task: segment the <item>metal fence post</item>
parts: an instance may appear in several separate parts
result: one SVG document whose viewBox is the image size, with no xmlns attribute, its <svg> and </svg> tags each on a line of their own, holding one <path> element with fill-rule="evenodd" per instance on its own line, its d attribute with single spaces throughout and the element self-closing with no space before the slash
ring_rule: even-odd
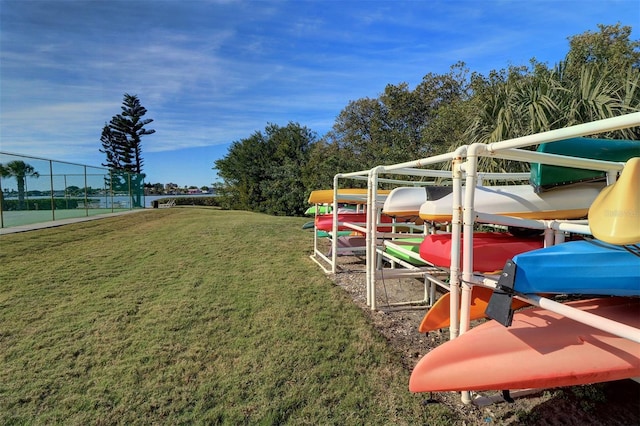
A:
<svg viewBox="0 0 640 426">
<path fill-rule="evenodd" d="M 51 200 L 52 220 L 53 221 L 55 221 L 55 205 L 54 188 L 53 173 L 52 160 L 49 160 L 50 180 Z"/>
</svg>

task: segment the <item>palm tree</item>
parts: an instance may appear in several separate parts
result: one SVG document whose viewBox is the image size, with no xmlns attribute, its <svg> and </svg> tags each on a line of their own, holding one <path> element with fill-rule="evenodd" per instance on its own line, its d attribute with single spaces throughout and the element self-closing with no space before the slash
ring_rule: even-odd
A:
<svg viewBox="0 0 640 426">
<path fill-rule="evenodd" d="M 586 64 L 581 67 L 578 80 L 562 81 L 563 86 L 566 90 L 560 102 L 564 114 L 561 118 L 564 126 L 572 125 L 621 115 L 640 110 L 640 91 L 638 87 L 640 80 L 640 71 L 630 66 L 625 70 L 614 69 L 610 66 L 597 64 Z M 637 131 L 633 128 L 609 133 L 603 136 L 609 138 L 616 138 L 637 139 Z"/>
<path fill-rule="evenodd" d="M 467 141 L 485 143 L 499 141 L 621 115 L 640 110 L 640 72 L 632 67 L 624 74 L 606 65 L 596 64 L 584 64 L 579 70 L 578 79 L 564 74 L 565 64 L 561 63 L 551 70 L 537 66 L 533 73 L 519 75 L 516 69 L 510 69 L 508 74 L 488 82 L 476 99 L 478 106 L 471 125 L 467 131 Z M 486 171 L 522 171 L 513 168 L 514 164 L 489 158 L 482 158 Z M 637 129 L 627 129 L 600 135 L 605 138 L 615 138 L 638 139 Z"/>
<path fill-rule="evenodd" d="M 26 177 L 32 177 L 39 178 L 39 173 L 34 168 L 34 167 L 20 160 L 15 160 L 4 164 L 0 164 L 0 177 L 15 177 L 17 182 L 18 197 L 19 203 L 19 210 L 23 210 L 24 208 L 25 191 Z"/>
</svg>

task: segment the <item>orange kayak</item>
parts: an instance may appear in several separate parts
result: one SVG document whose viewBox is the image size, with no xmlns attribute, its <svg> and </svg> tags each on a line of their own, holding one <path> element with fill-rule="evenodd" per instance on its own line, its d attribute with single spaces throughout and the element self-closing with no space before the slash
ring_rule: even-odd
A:
<svg viewBox="0 0 640 426">
<path fill-rule="evenodd" d="M 411 392 L 500 390 L 559 387 L 618 380 L 640 376 L 640 344 L 608 333 L 547 310 L 538 308 L 524 310 L 514 315 L 512 326 L 507 328 L 495 321 L 489 321 L 434 349 L 420 360 L 411 374 L 409 388 Z M 640 327 L 640 300 L 634 298 L 611 297 L 570 302 L 565 304 L 636 328 Z"/>
<path fill-rule="evenodd" d="M 436 303 L 428 310 L 419 327 L 419 332 L 424 333 L 450 326 L 450 293 L 446 293 L 436 301 Z M 471 320 L 481 319 L 486 317 L 485 312 L 493 291 L 489 288 L 478 286 L 473 286 L 472 290 L 470 310 L 469 315 Z M 515 310 L 528 305 L 526 302 L 514 298 L 512 304 L 512 309 Z"/>
</svg>

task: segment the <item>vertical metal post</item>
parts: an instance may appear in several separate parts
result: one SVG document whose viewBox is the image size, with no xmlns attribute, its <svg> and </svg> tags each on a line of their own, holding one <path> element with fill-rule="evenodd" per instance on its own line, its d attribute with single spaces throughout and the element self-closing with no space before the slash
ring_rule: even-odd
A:
<svg viewBox="0 0 640 426">
<path fill-rule="evenodd" d="M 370 171 L 370 175 L 368 197 L 368 205 L 367 222 L 369 225 L 367 228 L 367 238 L 369 238 L 369 245 L 371 265 L 369 266 L 371 274 L 371 280 L 370 284 L 371 288 L 371 310 L 377 310 L 376 295 L 376 284 L 375 275 L 377 268 L 376 242 L 377 238 L 377 209 L 376 200 L 378 180 L 378 171 L 376 167 Z"/>
<path fill-rule="evenodd" d="M 85 165 L 84 167 L 84 197 L 85 215 L 87 216 L 89 215 L 88 208 L 88 191 L 87 184 L 88 186 L 87 177 L 87 170 Z"/>
<path fill-rule="evenodd" d="M 55 221 L 55 207 L 54 190 L 53 175 L 52 160 L 49 160 L 50 178 L 51 198 L 51 200 L 52 220 Z M 26 183 L 26 178 L 25 181 Z"/>
<path fill-rule="evenodd" d="M 111 204 L 113 207 L 113 173 L 110 169 L 109 174 L 110 177 L 109 182 L 109 196 L 111 200 Z"/>
<path fill-rule="evenodd" d="M 68 201 L 67 186 L 66 174 L 63 175 L 64 185 L 64 190 L 65 208 L 68 209 L 69 209 Z"/>
<path fill-rule="evenodd" d="M 129 204 L 129 209 L 133 209 L 133 202 L 134 200 L 132 192 L 131 179 L 131 173 L 127 172 L 128 187 L 129 199 L 130 200 Z M 113 211 L 113 207 L 112 205 L 112 209 Z"/>
<path fill-rule="evenodd" d="M 147 175 L 142 175 L 142 179 L 141 186 L 142 189 L 141 206 L 139 207 L 146 208 L 146 199 L 145 182 L 144 177 Z"/>
</svg>

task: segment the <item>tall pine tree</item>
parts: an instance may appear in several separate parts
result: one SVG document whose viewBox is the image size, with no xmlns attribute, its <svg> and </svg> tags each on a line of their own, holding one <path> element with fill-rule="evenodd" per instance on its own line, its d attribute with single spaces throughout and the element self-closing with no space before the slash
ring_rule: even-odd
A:
<svg viewBox="0 0 640 426">
<path fill-rule="evenodd" d="M 154 119 L 142 119 L 147 111 L 141 104 L 137 96 L 125 93 L 122 107 L 122 113 L 112 117 L 111 121 L 103 127 L 101 138 L 102 147 L 99 151 L 106 155 L 106 162 L 101 164 L 110 169 L 110 176 L 106 183 L 113 192 L 126 192 L 132 194 L 133 206 L 141 206 L 142 191 L 144 176 L 142 169 L 143 163 L 141 141 L 141 136 L 155 133 L 154 129 L 145 129 L 144 126 L 151 123 Z"/>
<path fill-rule="evenodd" d="M 151 123 L 154 119 L 142 119 L 148 111 L 141 104 L 137 96 L 125 93 L 122 107 L 122 113 L 113 117 L 108 125 L 104 126 L 101 137 L 102 147 L 100 151 L 106 154 L 107 160 L 103 165 L 111 170 L 125 171 L 133 173 L 142 173 L 143 162 L 141 140 L 142 136 L 155 133 L 155 129 L 147 129 L 143 127 Z"/>
</svg>

